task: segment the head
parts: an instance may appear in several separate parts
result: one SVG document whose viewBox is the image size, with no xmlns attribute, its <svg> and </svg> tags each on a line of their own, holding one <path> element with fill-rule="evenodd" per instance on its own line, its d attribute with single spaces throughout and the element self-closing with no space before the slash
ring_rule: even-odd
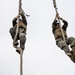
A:
<svg viewBox="0 0 75 75">
<path fill-rule="evenodd" d="M 59 27 L 59 23 L 58 19 L 56 19 L 54 24 L 55 24 L 56 27 Z"/>
<path fill-rule="evenodd" d="M 55 26 L 57 28 L 61 27 L 60 26 L 59 23 L 56 23 Z"/>
</svg>

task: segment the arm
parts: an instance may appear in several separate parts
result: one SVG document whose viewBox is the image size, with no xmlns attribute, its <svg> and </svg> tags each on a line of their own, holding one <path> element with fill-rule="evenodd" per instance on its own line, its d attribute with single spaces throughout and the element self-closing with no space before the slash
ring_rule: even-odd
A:
<svg viewBox="0 0 75 75">
<path fill-rule="evenodd" d="M 64 24 L 62 27 L 63 30 L 64 28 L 65 32 L 68 26 L 68 22 L 65 20 L 61 18 L 61 19 Z"/>
<path fill-rule="evenodd" d="M 58 21 L 56 18 L 55 18 L 52 24 L 52 30 L 53 34 L 56 28 L 56 25 Z"/>
<path fill-rule="evenodd" d="M 52 26 L 55 26 L 57 24 L 59 16 L 59 14 L 57 13 L 52 24 Z"/>
<path fill-rule="evenodd" d="M 17 22 L 17 17 L 15 17 L 12 22 L 13 28 L 17 23 L 16 20 Z"/>
<path fill-rule="evenodd" d="M 22 19 L 23 23 L 27 26 L 27 22 L 26 18 L 24 14 L 21 14 Z"/>
</svg>

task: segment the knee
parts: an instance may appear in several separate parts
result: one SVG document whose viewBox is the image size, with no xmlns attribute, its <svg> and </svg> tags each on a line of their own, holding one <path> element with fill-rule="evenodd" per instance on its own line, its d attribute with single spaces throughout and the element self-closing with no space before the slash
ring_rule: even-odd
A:
<svg viewBox="0 0 75 75">
<path fill-rule="evenodd" d="M 25 38 L 25 33 L 19 33 L 19 38 Z"/>
<path fill-rule="evenodd" d="M 70 44 L 74 41 L 75 41 L 75 38 L 73 37 L 69 37 L 68 40 L 69 45 Z"/>
</svg>

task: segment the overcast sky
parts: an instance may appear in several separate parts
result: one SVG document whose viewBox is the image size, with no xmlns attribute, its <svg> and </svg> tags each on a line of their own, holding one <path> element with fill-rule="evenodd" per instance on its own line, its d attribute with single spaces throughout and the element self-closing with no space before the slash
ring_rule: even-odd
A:
<svg viewBox="0 0 75 75">
<path fill-rule="evenodd" d="M 56 46 L 54 37 L 52 33 L 52 28 L 51 28 L 53 20 L 54 20 L 55 14 L 55 9 L 54 9 L 52 0 L 22 0 L 22 6 L 25 12 L 26 13 L 30 15 L 30 17 L 27 17 L 28 24 L 27 29 L 27 36 L 26 34 L 27 40 L 25 45 L 26 47 L 23 54 L 23 75 L 75 75 L 75 63 L 72 62 L 69 57 L 65 55 L 64 51 L 63 51 Z M 15 49 L 12 44 L 12 39 L 9 33 L 9 30 L 12 26 L 12 20 L 18 13 L 18 0 L 0 0 L 0 25 L 1 23 L 0 32 L 0 75 L 20 75 L 19 71 L 20 63 L 20 58 L 18 53 L 16 53 Z M 69 37 L 71 36 L 75 37 L 75 4 L 75 0 L 57 0 L 57 4 L 59 15 L 63 18 L 68 21 L 69 25 L 67 31 L 67 33 Z"/>
</svg>

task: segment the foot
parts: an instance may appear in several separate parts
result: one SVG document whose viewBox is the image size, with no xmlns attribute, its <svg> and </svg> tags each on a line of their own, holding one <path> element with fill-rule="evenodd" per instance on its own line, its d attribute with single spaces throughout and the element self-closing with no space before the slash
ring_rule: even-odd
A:
<svg viewBox="0 0 75 75">
<path fill-rule="evenodd" d="M 14 43 L 16 47 L 19 43 L 17 42 L 16 42 Z"/>
<path fill-rule="evenodd" d="M 20 50 L 17 49 L 16 52 L 20 54 Z M 23 55 L 23 51 L 22 49 L 22 53 Z"/>
<path fill-rule="evenodd" d="M 71 57 L 73 55 L 69 52 L 65 54 L 68 56 Z"/>
<path fill-rule="evenodd" d="M 16 50 L 16 52 L 20 54 L 20 50 Z"/>
</svg>

